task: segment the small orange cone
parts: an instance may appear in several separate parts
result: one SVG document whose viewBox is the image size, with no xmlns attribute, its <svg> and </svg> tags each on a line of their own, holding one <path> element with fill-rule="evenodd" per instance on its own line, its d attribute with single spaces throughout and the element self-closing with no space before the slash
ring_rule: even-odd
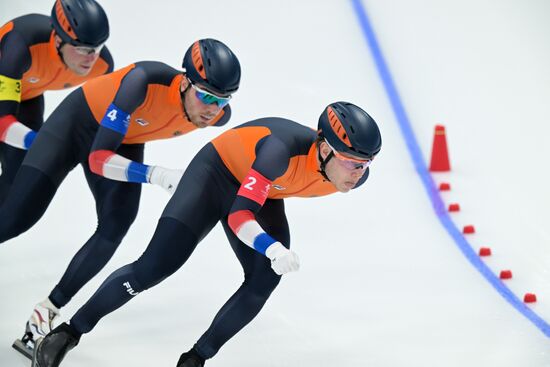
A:
<svg viewBox="0 0 550 367">
<path fill-rule="evenodd" d="M 435 125 L 434 138 L 432 148 L 431 161 L 429 170 L 433 172 L 445 172 L 450 171 L 450 166 L 446 139 L 445 128 L 443 125 Z"/>
</svg>

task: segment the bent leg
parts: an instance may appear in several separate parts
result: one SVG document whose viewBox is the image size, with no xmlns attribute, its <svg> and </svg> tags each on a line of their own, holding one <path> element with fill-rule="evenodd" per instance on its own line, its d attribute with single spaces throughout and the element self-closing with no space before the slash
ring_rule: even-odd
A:
<svg viewBox="0 0 550 367">
<path fill-rule="evenodd" d="M 0 210 L 0 243 L 4 242 L 15 237 L 25 232 L 30 228 L 41 218 L 55 194 L 57 187 L 52 182 L 46 174 L 32 167 L 23 166 L 19 171 L 14 182 L 14 184 Z"/>
<path fill-rule="evenodd" d="M 226 184 L 225 179 L 219 177 L 217 169 L 223 164 L 213 147 L 209 146 L 199 152 L 188 167 L 180 182 L 176 191 L 165 208 L 154 234 L 146 250 L 136 262 L 123 267 L 112 273 L 94 295 L 75 315 L 70 321 L 76 333 L 89 333 L 101 318 L 119 308 L 140 292 L 157 284 L 180 268 L 187 260 L 200 240 L 208 234 L 222 216 L 227 213 L 238 187 L 230 182 Z"/>
<path fill-rule="evenodd" d="M 57 189 L 68 173 L 78 162 L 74 153 L 75 149 L 87 149 L 76 142 L 72 134 L 74 117 L 78 112 L 78 106 L 73 106 L 69 96 L 52 114 L 44 126 L 37 135 L 32 145 L 28 151 L 0 210 L 0 243 L 17 236 L 32 227 L 44 214 Z"/>
<path fill-rule="evenodd" d="M 113 272 L 84 306 L 75 314 L 70 323 L 74 330 L 80 334 L 86 333 L 92 330 L 102 317 L 121 307 L 140 292 L 150 288 L 159 283 L 177 270 L 186 262 L 198 243 L 197 238 L 186 225 L 175 219 L 164 217 L 160 219 L 153 237 L 147 248 L 138 260 Z"/>
<path fill-rule="evenodd" d="M 233 232 L 225 219 L 222 224 L 233 249 L 243 268 L 245 277 L 244 281 L 240 287 L 219 311 L 208 330 L 203 334 L 194 347 L 200 356 L 205 359 L 212 358 L 226 342 L 239 332 L 243 328 L 260 312 L 269 297 L 280 281 L 281 277 L 272 270 L 269 259 L 240 241 Z M 268 200 L 256 217 L 263 229 L 281 243 L 288 247 L 290 240 L 288 225 L 284 211 L 284 205 L 283 200 Z"/>
<path fill-rule="evenodd" d="M 137 215 L 141 191 L 141 184 L 116 181 L 102 177 L 91 172 L 87 163 L 83 163 L 86 179 L 96 201 L 96 210 L 98 218 L 98 225 L 95 232 L 76 254 L 71 261 L 60 281 L 52 291 L 49 298 L 54 305 L 59 308 L 65 306 L 78 291 L 103 268 L 112 257 Z M 119 153 L 137 162 L 143 162 L 143 145 L 135 145 L 131 146 L 125 145 L 120 149 Z"/>
<path fill-rule="evenodd" d="M 61 182 L 74 165 L 63 158 L 52 170 L 53 164 L 42 165 L 45 159 L 33 166 L 28 165 L 29 158 L 38 155 L 43 157 L 48 156 L 55 160 L 56 156 L 64 156 L 66 146 L 45 131 L 35 138 L 35 140 L 15 178 L 10 190 L 0 210 L 0 244 L 25 232 L 29 229 L 42 217 L 54 196 Z"/>
</svg>

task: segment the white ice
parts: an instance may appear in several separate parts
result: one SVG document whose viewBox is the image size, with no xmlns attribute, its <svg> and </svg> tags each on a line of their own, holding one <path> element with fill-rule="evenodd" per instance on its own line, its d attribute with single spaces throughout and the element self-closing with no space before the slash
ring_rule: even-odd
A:
<svg viewBox="0 0 550 367">
<path fill-rule="evenodd" d="M 349 194 L 309 200 L 287 199 L 287 210 L 295 250 L 302 259 L 302 270 L 285 277 L 260 315 L 207 363 L 208 367 L 234 366 L 457 367 L 550 367 L 549 338 L 507 302 L 464 257 L 436 217 L 409 154 L 350 1 L 346 0 L 293 0 L 185 1 L 103 0 L 112 27 L 108 43 L 118 68 L 138 60 L 159 60 L 178 68 L 186 47 L 197 38 L 212 37 L 225 41 L 239 56 L 243 69 L 242 87 L 234 99 L 231 126 L 263 116 L 287 117 L 313 127 L 324 106 L 335 100 L 349 100 L 367 109 L 381 125 L 384 145 L 366 185 Z M 457 225 L 474 224 L 478 233 L 468 238 L 473 247 L 490 246 L 494 255 L 484 260 L 494 272 L 511 268 L 515 277 L 505 283 L 521 299 L 526 292 L 537 293 L 538 303 L 528 306 L 546 321 L 550 321 L 550 196 L 549 191 L 550 117 L 550 3 L 546 0 L 364 0 L 386 59 L 427 162 L 435 123 L 446 125 L 453 171 L 433 176 L 437 182 L 450 181 L 453 190 L 443 195 L 445 203 L 459 202 L 463 211 L 451 217 Z M 241 283 L 242 272 L 219 226 L 201 243 L 187 264 L 173 276 L 102 320 L 65 359 L 62 366 L 174 366 L 181 352 L 186 351 L 204 331 L 219 308 Z M 0 367 L 30 365 L 11 349 L 11 342 L 19 336 L 34 304 L 45 297 L 61 276 L 72 256 L 95 229 L 95 208 L 80 168 L 70 173 L 43 219 L 32 230 L 0 246 Z M 168 197 L 157 187 L 144 187 L 139 216 L 112 260 L 62 311 L 64 320 L 68 320 L 112 271 L 138 257 L 145 248 Z M 176 139 L 148 144 L 145 162 L 183 168 L 200 147 L 222 131 L 210 129 Z M 48 14 L 52 1 L 1 1 L 0 23 L 29 12 Z M 46 96 L 48 115 L 67 93 L 50 91 Z"/>
</svg>

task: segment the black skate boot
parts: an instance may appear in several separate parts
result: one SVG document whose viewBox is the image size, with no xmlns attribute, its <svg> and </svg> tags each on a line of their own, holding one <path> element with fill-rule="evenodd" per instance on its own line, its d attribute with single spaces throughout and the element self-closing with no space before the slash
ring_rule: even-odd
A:
<svg viewBox="0 0 550 367">
<path fill-rule="evenodd" d="M 201 357 L 197 353 L 194 348 L 189 351 L 181 355 L 177 364 L 177 367 L 203 367 L 205 362 L 205 360 Z"/>
<path fill-rule="evenodd" d="M 32 367 L 58 367 L 68 351 L 69 351 L 77 345 L 79 341 L 79 336 L 77 336 L 68 324 L 64 323 L 53 330 L 45 337 L 39 340 L 35 349 L 33 357 Z"/>
<path fill-rule="evenodd" d="M 60 316 L 60 311 L 47 299 L 35 306 L 31 315 L 25 326 L 25 332 L 21 339 L 16 339 L 13 344 L 12 347 L 26 357 L 32 360 L 36 341 L 45 336 L 53 329 L 54 323 Z"/>
</svg>

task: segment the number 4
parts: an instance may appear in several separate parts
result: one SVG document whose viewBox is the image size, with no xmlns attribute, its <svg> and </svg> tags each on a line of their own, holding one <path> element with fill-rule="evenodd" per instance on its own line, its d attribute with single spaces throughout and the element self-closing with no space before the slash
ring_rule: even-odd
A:
<svg viewBox="0 0 550 367">
<path fill-rule="evenodd" d="M 116 109 L 112 109 L 107 115 L 107 117 L 109 117 L 111 121 L 115 121 L 117 118 L 117 111 Z"/>
</svg>

